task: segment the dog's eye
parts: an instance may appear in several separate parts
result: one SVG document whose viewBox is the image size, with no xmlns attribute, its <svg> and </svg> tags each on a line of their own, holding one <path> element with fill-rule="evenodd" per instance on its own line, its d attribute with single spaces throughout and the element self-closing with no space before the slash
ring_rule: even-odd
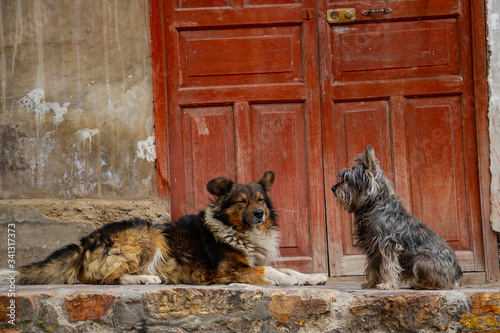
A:
<svg viewBox="0 0 500 333">
<path fill-rule="evenodd" d="M 238 203 L 242 204 L 246 204 L 248 202 L 245 200 L 239 200 Z"/>
<path fill-rule="evenodd" d="M 257 201 L 261 203 L 265 201 L 264 198 L 258 198 Z"/>
</svg>

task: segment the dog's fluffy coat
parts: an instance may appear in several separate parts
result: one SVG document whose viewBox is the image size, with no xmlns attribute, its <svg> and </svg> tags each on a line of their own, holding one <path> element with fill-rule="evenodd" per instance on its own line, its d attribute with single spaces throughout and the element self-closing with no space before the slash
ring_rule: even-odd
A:
<svg viewBox="0 0 500 333">
<path fill-rule="evenodd" d="M 259 285 L 281 285 L 324 284 L 327 278 L 325 274 L 304 274 L 288 269 L 276 269 L 266 266 L 279 257 L 277 221 L 277 214 L 269 197 L 275 174 L 268 170 L 257 183 L 240 184 L 223 177 L 213 179 L 207 185 L 207 189 L 214 197 L 208 208 L 195 215 L 186 215 L 174 223 L 155 225 L 139 219 L 109 224 L 81 239 L 79 245 L 71 244 L 53 253 L 46 259 L 21 268 L 17 279 L 19 284 L 71 284 L 81 282 L 91 284 L 146 284 L 150 283 L 187 284 L 216 284 L 245 283 Z"/>
<path fill-rule="evenodd" d="M 387 179 L 376 158 L 372 147 L 368 145 L 363 153 L 355 159 L 355 165 L 351 168 L 342 169 L 338 174 L 337 183 L 331 188 L 340 203 L 348 212 L 354 214 L 355 236 L 357 240 L 357 244 L 365 253 L 367 257 L 366 272 L 367 283 L 363 285 L 364 288 L 395 289 L 399 288 L 406 281 L 411 287 L 421 289 L 449 289 L 458 285 L 462 277 L 462 272 L 458 261 L 452 248 L 433 230 L 407 211 L 396 194 L 392 183 Z"/>
</svg>

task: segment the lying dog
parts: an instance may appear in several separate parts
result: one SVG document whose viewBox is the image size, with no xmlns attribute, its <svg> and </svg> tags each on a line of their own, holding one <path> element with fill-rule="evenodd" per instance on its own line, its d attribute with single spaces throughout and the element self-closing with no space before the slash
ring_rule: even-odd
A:
<svg viewBox="0 0 500 333">
<path fill-rule="evenodd" d="M 147 284 L 151 283 L 186 284 L 219 284 L 242 283 L 258 285 L 285 285 L 324 284 L 328 278 L 323 274 L 303 274 L 290 269 L 275 269 L 267 265 L 279 257 L 277 221 L 277 213 L 273 207 L 269 195 L 275 176 L 272 171 L 267 171 L 257 183 L 240 184 L 223 177 L 211 180 L 207 185 L 207 189 L 214 197 L 210 205 L 197 215 L 186 215 L 174 223 L 155 225 L 139 219 L 108 224 L 80 240 L 80 245 L 71 244 L 52 253 L 47 259 L 23 267 L 18 271 L 18 284 L 72 284 L 80 282 L 90 284 Z"/>
</svg>

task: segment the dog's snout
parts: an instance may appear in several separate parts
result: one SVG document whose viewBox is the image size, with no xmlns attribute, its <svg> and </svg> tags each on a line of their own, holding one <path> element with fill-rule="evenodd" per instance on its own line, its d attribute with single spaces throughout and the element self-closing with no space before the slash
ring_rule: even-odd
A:
<svg viewBox="0 0 500 333">
<path fill-rule="evenodd" d="M 344 183 L 344 178 L 339 176 L 337 179 L 337 183 L 332 186 L 331 189 L 334 194 L 336 194 L 336 189 L 337 191 L 338 187 Z"/>
<path fill-rule="evenodd" d="M 258 218 L 262 218 L 264 215 L 264 211 L 262 209 L 258 209 L 253 212 L 254 216 Z"/>
</svg>

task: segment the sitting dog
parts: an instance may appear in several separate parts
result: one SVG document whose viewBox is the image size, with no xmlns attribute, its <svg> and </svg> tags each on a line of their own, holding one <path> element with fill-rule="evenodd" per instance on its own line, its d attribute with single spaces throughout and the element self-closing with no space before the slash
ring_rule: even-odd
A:
<svg viewBox="0 0 500 333">
<path fill-rule="evenodd" d="M 277 222 L 277 214 L 268 195 L 276 175 L 268 170 L 257 183 L 240 184 L 224 177 L 212 179 L 207 185 L 207 189 L 214 197 L 210 205 L 197 215 L 186 215 L 176 222 L 155 225 L 139 219 L 108 224 L 81 239 L 79 244 L 71 244 L 51 254 L 47 259 L 22 267 L 16 281 L 21 284 L 72 284 L 80 282 L 90 284 L 147 284 L 151 283 L 186 284 L 219 284 L 242 283 L 258 285 L 287 285 L 324 284 L 328 278 L 323 274 L 303 274 L 290 269 L 275 269 L 267 265 L 279 257 Z"/>
<path fill-rule="evenodd" d="M 363 250 L 367 257 L 366 272 L 367 283 L 363 284 L 362 288 L 395 289 L 400 288 L 402 282 L 408 282 L 411 287 L 418 289 L 450 289 L 458 285 L 463 275 L 459 262 L 452 248 L 433 230 L 407 211 L 396 194 L 392 183 L 387 179 L 376 158 L 372 146 L 367 146 L 363 155 L 359 155 L 355 160 L 356 164 L 351 168 L 347 168 L 340 171 L 337 176 L 337 183 L 331 189 L 342 206 L 350 213 L 354 213 L 355 234 L 358 246 Z"/>
</svg>

